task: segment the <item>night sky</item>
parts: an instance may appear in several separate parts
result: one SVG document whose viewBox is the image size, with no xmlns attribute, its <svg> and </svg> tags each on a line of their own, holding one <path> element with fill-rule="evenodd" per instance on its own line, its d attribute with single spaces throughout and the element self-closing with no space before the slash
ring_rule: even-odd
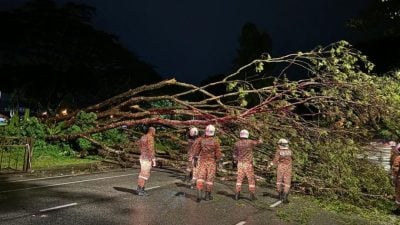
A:
<svg viewBox="0 0 400 225">
<path fill-rule="evenodd" d="M 196 83 L 214 74 L 230 72 L 233 58 L 235 57 L 235 50 L 238 46 L 238 38 L 241 28 L 245 22 L 253 22 L 262 30 L 270 34 L 273 42 L 273 57 L 300 50 L 305 51 L 319 45 L 324 45 L 338 40 L 345 39 L 354 42 L 360 39 L 345 26 L 346 21 L 354 16 L 368 5 L 369 0 L 268 0 L 249 0 L 245 1 L 233 0 L 209 0 L 195 1 L 159 0 L 145 1 L 123 0 L 88 0 L 86 1 L 75 1 L 96 7 L 97 11 L 94 23 L 96 27 L 119 36 L 121 42 L 143 60 L 155 66 L 158 72 L 165 78 L 175 77 L 181 81 Z M 9 9 L 22 4 L 25 0 L 0 0 L 0 9 Z M 67 2 L 64 0 L 58 0 L 58 2 Z"/>
</svg>

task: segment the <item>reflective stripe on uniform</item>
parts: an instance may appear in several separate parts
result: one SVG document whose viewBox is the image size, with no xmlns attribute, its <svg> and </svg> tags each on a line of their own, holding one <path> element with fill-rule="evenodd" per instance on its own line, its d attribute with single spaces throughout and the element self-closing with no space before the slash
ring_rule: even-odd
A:
<svg viewBox="0 0 400 225">
<path fill-rule="evenodd" d="M 145 180 L 148 180 L 148 178 L 140 175 L 139 174 L 139 178 L 141 178 Z"/>
</svg>

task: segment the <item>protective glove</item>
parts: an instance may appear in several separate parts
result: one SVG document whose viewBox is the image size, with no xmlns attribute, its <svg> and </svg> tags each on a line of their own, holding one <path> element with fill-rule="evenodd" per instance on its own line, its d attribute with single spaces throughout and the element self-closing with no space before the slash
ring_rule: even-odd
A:
<svg viewBox="0 0 400 225">
<path fill-rule="evenodd" d="M 232 162 L 232 169 L 236 169 L 237 167 L 237 162 L 238 161 L 234 160 Z"/>
<path fill-rule="evenodd" d="M 198 157 L 193 157 L 193 165 L 196 169 L 198 165 Z"/>
</svg>

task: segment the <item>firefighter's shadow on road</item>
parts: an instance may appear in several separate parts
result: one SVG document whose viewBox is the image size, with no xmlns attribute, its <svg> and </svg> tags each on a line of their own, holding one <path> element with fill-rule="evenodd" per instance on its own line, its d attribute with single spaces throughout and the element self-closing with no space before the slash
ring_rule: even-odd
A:
<svg viewBox="0 0 400 225">
<path fill-rule="evenodd" d="M 225 196 L 232 199 L 235 199 L 235 194 L 231 192 L 229 192 L 225 190 L 220 190 L 222 191 L 217 191 L 217 194 Z"/>
<path fill-rule="evenodd" d="M 262 196 L 266 196 L 274 199 L 278 199 L 279 197 L 277 193 L 272 193 L 268 191 L 264 192 L 263 192 Z"/>
<path fill-rule="evenodd" d="M 188 190 L 186 191 L 179 191 L 174 195 L 177 197 L 184 197 L 193 201 L 196 202 L 197 198 L 196 193 L 195 195 L 195 190 L 190 188 L 190 185 L 189 185 L 185 183 L 176 182 L 175 185 L 180 188 L 184 188 Z M 194 193 L 189 193 L 192 192 Z"/>
<path fill-rule="evenodd" d="M 113 187 L 116 191 L 123 192 L 131 194 L 137 195 L 137 191 L 133 189 L 121 187 Z"/>
<path fill-rule="evenodd" d="M 197 201 L 197 196 L 194 194 L 189 193 L 181 191 L 179 192 L 178 192 L 174 195 L 177 197 L 184 197 L 195 202 Z"/>
</svg>

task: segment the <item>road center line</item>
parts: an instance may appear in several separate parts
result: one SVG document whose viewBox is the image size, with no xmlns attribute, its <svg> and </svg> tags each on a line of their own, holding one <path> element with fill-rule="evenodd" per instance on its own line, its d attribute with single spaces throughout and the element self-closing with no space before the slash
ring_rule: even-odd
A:
<svg viewBox="0 0 400 225">
<path fill-rule="evenodd" d="M 78 205 L 78 203 L 69 203 L 71 204 L 67 204 L 58 206 L 45 209 L 39 210 L 39 212 L 43 212 L 41 213 L 51 211 L 59 209 L 61 209 L 74 206 Z"/>
<path fill-rule="evenodd" d="M 120 175 L 114 176 L 97 178 L 84 180 L 69 182 L 62 183 L 56 184 L 47 185 L 43 186 L 32 187 L 26 188 L 16 189 L 10 190 L 0 191 L 0 193 L 7 193 L 21 191 L 36 189 L 40 189 L 50 187 L 60 186 L 72 184 L 88 182 L 93 181 L 109 179 L 118 178 L 120 177 L 133 176 L 138 174 L 123 174 L 125 175 Z"/>
<path fill-rule="evenodd" d="M 150 190 L 162 187 L 160 186 L 153 186 L 155 187 L 146 188 L 146 190 Z"/>
<path fill-rule="evenodd" d="M 40 178 L 36 178 L 20 180 L 10 180 L 2 182 L 0 182 L 1 183 L 13 183 L 24 182 L 40 180 L 53 179 L 60 178 L 73 177 L 78 175 L 62 175 L 60 176 L 44 177 Z"/>
</svg>

